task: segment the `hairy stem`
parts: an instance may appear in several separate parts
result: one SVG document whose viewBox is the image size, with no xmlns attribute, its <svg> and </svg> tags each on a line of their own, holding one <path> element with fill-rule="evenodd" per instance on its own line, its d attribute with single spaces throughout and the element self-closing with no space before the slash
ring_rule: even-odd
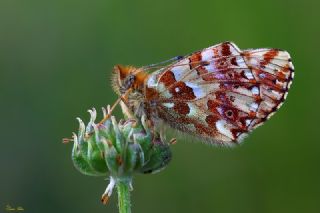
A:
<svg viewBox="0 0 320 213">
<path fill-rule="evenodd" d="M 130 182 L 128 181 L 118 180 L 116 184 L 117 188 L 118 195 L 118 199 L 119 213 L 131 213 L 131 209 L 130 192 Z"/>
</svg>

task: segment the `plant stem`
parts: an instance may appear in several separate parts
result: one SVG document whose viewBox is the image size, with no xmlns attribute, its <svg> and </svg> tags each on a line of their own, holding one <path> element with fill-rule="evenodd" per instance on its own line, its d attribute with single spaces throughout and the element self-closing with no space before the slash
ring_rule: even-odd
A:
<svg viewBox="0 0 320 213">
<path fill-rule="evenodd" d="M 130 191 L 129 187 L 130 182 L 125 180 L 118 180 L 116 184 L 117 188 L 118 195 L 118 199 L 119 213 L 131 213 L 131 206 L 130 195 Z"/>
</svg>

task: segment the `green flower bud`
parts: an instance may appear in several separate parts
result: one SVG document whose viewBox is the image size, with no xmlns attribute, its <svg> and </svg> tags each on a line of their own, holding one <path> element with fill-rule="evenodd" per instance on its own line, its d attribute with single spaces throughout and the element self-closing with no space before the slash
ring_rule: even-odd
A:
<svg viewBox="0 0 320 213">
<path fill-rule="evenodd" d="M 79 117 L 79 130 L 77 135 L 73 132 L 73 139 L 74 143 L 72 151 L 72 159 L 75 166 L 81 173 L 94 176 L 110 176 L 110 182 L 103 196 L 103 202 L 107 201 L 114 187 L 119 181 L 127 183 L 131 186 L 132 177 L 135 172 L 144 174 L 149 173 L 155 173 L 166 167 L 170 161 L 172 156 L 169 144 L 163 141 L 158 133 L 149 128 L 145 117 L 142 117 L 141 120 L 130 119 L 123 121 L 117 122 L 114 116 L 102 123 L 95 124 L 96 116 L 96 109 L 88 110 L 90 114 L 90 120 L 86 127 L 84 123 Z M 103 107 L 103 113 L 104 117 L 108 114 Z M 110 113 L 110 109 L 108 106 L 108 113 Z"/>
</svg>

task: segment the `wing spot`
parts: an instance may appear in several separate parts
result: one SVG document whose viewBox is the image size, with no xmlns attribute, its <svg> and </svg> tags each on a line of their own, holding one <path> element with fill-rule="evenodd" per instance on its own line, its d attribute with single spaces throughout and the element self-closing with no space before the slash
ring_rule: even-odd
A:
<svg viewBox="0 0 320 213">
<path fill-rule="evenodd" d="M 263 79 L 264 78 L 266 77 L 265 73 L 261 73 L 260 72 L 259 77 Z"/>
<path fill-rule="evenodd" d="M 254 79 L 254 77 L 251 71 L 247 70 L 242 70 L 241 74 L 246 78 L 250 80 L 253 79 Z"/>
<path fill-rule="evenodd" d="M 237 57 L 233 57 L 231 60 L 231 64 L 235 66 L 239 66 L 238 65 L 236 58 Z"/>
<path fill-rule="evenodd" d="M 251 89 L 252 93 L 252 94 L 257 95 L 259 95 L 259 88 L 255 86 Z"/>
<path fill-rule="evenodd" d="M 191 100 L 195 99 L 196 97 L 194 93 L 192 88 L 186 85 L 186 83 L 180 81 L 176 83 L 175 82 L 175 87 L 170 88 L 169 90 L 173 97 L 180 99 Z"/>
<path fill-rule="evenodd" d="M 228 118 L 232 118 L 233 116 L 233 111 L 231 110 L 227 110 L 226 113 L 225 113 Z"/>
<path fill-rule="evenodd" d="M 174 73 L 169 70 L 168 70 L 161 76 L 160 81 L 160 82 L 164 83 L 165 86 L 169 86 L 175 83 L 176 81 L 174 74 Z"/>
<path fill-rule="evenodd" d="M 225 120 L 218 120 L 216 123 L 216 127 L 219 132 L 224 135 L 232 139 L 233 141 L 234 137 L 233 134 L 231 132 L 229 128 L 228 130 L 227 123 Z"/>
<path fill-rule="evenodd" d="M 206 119 L 205 119 L 207 123 L 209 126 L 210 127 L 215 127 L 215 122 L 216 124 L 217 118 L 216 117 L 212 115 L 210 115 L 206 116 Z"/>
<path fill-rule="evenodd" d="M 255 103 L 251 103 L 250 108 L 251 111 L 257 111 L 258 107 L 258 104 L 254 102 Z"/>
<path fill-rule="evenodd" d="M 229 43 L 223 43 L 222 46 L 222 51 L 221 52 L 223 56 L 227 56 L 231 55 L 231 52 Z"/>
<path fill-rule="evenodd" d="M 284 99 L 286 99 L 288 94 L 288 93 L 287 91 L 284 95 Z"/>
<path fill-rule="evenodd" d="M 162 105 L 168 108 L 171 108 L 175 105 L 172 103 L 163 103 Z"/>
</svg>

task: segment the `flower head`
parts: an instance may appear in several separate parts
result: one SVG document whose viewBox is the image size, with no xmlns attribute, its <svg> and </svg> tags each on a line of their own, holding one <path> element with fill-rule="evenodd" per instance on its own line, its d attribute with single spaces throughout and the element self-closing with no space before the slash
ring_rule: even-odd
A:
<svg viewBox="0 0 320 213">
<path fill-rule="evenodd" d="M 86 126 L 80 118 L 77 118 L 79 122 L 79 129 L 78 134 L 73 133 L 73 139 L 74 143 L 72 151 L 72 159 L 75 166 L 81 173 L 94 176 L 110 176 L 110 182 L 103 196 L 103 202 L 106 202 L 110 196 L 114 186 L 117 181 L 124 181 L 131 185 L 132 177 L 134 173 L 155 173 L 165 168 L 170 161 L 172 156 L 169 144 L 163 141 L 158 133 L 151 128 L 144 116 L 140 120 L 134 119 L 122 120 L 118 123 L 113 115 L 102 123 L 95 123 L 97 113 L 94 108 L 88 111 L 90 114 L 90 121 Z M 102 109 L 104 117 L 111 111 L 108 105 L 108 110 Z"/>
</svg>

